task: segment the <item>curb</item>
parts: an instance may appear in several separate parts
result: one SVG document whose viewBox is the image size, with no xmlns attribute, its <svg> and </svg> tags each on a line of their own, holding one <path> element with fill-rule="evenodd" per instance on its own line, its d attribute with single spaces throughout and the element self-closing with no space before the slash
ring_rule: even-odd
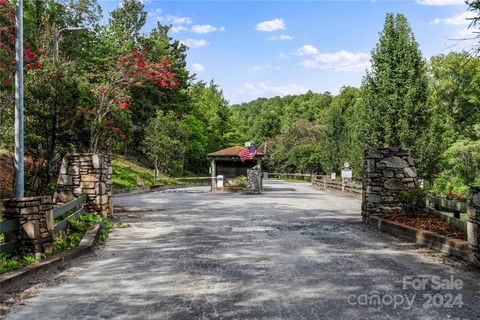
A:
<svg viewBox="0 0 480 320">
<path fill-rule="evenodd" d="M 0 275 L 0 280 L 1 294 L 9 293 L 27 285 L 28 284 L 35 281 L 42 276 L 46 274 L 54 268 L 64 263 L 80 256 L 94 251 L 95 243 L 98 238 L 99 232 L 101 228 L 101 224 L 97 224 L 94 228 L 86 231 L 78 246 L 72 249 L 60 253 L 35 263 L 26 266 L 20 269 L 14 270 Z"/>
<path fill-rule="evenodd" d="M 467 241 L 459 240 L 443 236 L 433 232 L 419 229 L 402 224 L 377 217 L 371 216 L 367 221 L 367 223 L 381 231 L 385 232 L 405 240 L 415 242 L 416 245 L 429 248 L 463 260 L 477 267 L 480 267 L 480 255 L 472 252 Z"/>
<path fill-rule="evenodd" d="M 184 188 L 198 186 L 208 186 L 212 183 L 208 182 L 204 182 L 206 183 L 184 184 L 176 184 L 157 186 L 143 187 L 128 189 L 114 189 L 113 191 L 113 195 L 134 194 L 145 193 L 166 190 L 171 189 Z"/>
</svg>

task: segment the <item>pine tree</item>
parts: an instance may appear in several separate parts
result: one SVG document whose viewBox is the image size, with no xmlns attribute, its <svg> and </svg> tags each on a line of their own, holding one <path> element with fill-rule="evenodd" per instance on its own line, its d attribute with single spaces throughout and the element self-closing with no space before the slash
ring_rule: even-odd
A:
<svg viewBox="0 0 480 320">
<path fill-rule="evenodd" d="M 371 58 L 372 68 L 364 78 L 362 86 L 363 124 L 363 136 L 367 145 L 379 147 L 400 147 L 414 149 L 417 140 L 426 124 L 427 114 L 426 110 L 427 88 L 426 65 L 412 31 L 405 16 L 398 14 L 387 14 L 385 25 L 376 48 L 373 49 Z"/>
</svg>

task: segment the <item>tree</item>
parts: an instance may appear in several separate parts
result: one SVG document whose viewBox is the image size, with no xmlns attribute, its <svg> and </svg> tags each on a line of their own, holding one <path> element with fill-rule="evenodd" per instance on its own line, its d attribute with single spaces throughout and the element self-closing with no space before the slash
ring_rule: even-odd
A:
<svg viewBox="0 0 480 320">
<path fill-rule="evenodd" d="M 480 52 L 480 0 L 467 0 L 466 2 L 468 6 L 468 10 L 474 12 L 475 14 L 469 26 L 469 28 L 472 28 L 476 34 L 475 38 L 479 40 L 479 44 L 477 46 L 476 53 L 479 54 Z"/>
<path fill-rule="evenodd" d="M 424 129 L 427 121 L 426 103 L 428 94 L 427 85 L 426 66 L 412 31 L 405 16 L 398 14 L 387 14 L 385 25 L 376 48 L 372 52 L 371 62 L 372 68 L 363 79 L 361 96 L 363 119 L 361 119 L 363 130 L 363 138 L 368 146 L 383 147 L 396 147 L 409 148 L 416 152 L 416 142 Z"/>
<path fill-rule="evenodd" d="M 327 172 L 338 172 L 345 160 L 352 163 L 356 155 L 352 155 L 351 149 L 355 147 L 351 131 L 348 123 L 355 121 L 354 116 L 354 108 L 359 95 L 359 90 L 352 87 L 343 87 L 340 91 L 339 95 L 333 98 L 332 104 L 326 116 L 324 137 L 322 145 L 324 149 L 324 153 L 323 166 Z M 362 168 L 355 168 L 356 171 Z"/>
<path fill-rule="evenodd" d="M 186 129 L 183 123 L 177 119 L 173 112 L 168 112 L 158 111 L 155 118 L 150 120 L 146 128 L 146 136 L 143 145 L 144 152 L 157 170 L 167 175 L 174 175 L 181 174 L 183 169 L 185 152 L 186 150 L 184 142 L 187 135 Z"/>
</svg>

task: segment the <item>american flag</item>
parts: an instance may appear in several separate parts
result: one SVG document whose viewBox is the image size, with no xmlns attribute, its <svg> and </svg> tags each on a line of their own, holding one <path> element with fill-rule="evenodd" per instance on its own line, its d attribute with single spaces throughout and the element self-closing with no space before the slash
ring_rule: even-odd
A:
<svg viewBox="0 0 480 320">
<path fill-rule="evenodd" d="M 248 160 L 252 160 L 256 155 L 257 154 L 257 150 L 255 146 L 251 146 L 253 147 L 246 147 L 239 152 L 238 155 L 243 163 L 245 161 Z"/>
</svg>

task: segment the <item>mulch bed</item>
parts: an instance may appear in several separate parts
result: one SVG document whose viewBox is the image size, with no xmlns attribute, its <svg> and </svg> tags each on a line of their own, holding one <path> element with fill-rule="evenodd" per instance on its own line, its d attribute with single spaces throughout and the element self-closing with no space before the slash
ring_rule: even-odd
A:
<svg viewBox="0 0 480 320">
<path fill-rule="evenodd" d="M 439 234 L 443 236 L 462 240 L 467 241 L 467 237 L 466 233 L 450 225 L 444 220 L 438 217 L 431 215 L 422 215 L 408 216 L 404 214 L 388 214 L 380 216 L 380 217 L 388 220 L 406 225 L 415 228 L 419 229 L 433 232 Z"/>
</svg>

